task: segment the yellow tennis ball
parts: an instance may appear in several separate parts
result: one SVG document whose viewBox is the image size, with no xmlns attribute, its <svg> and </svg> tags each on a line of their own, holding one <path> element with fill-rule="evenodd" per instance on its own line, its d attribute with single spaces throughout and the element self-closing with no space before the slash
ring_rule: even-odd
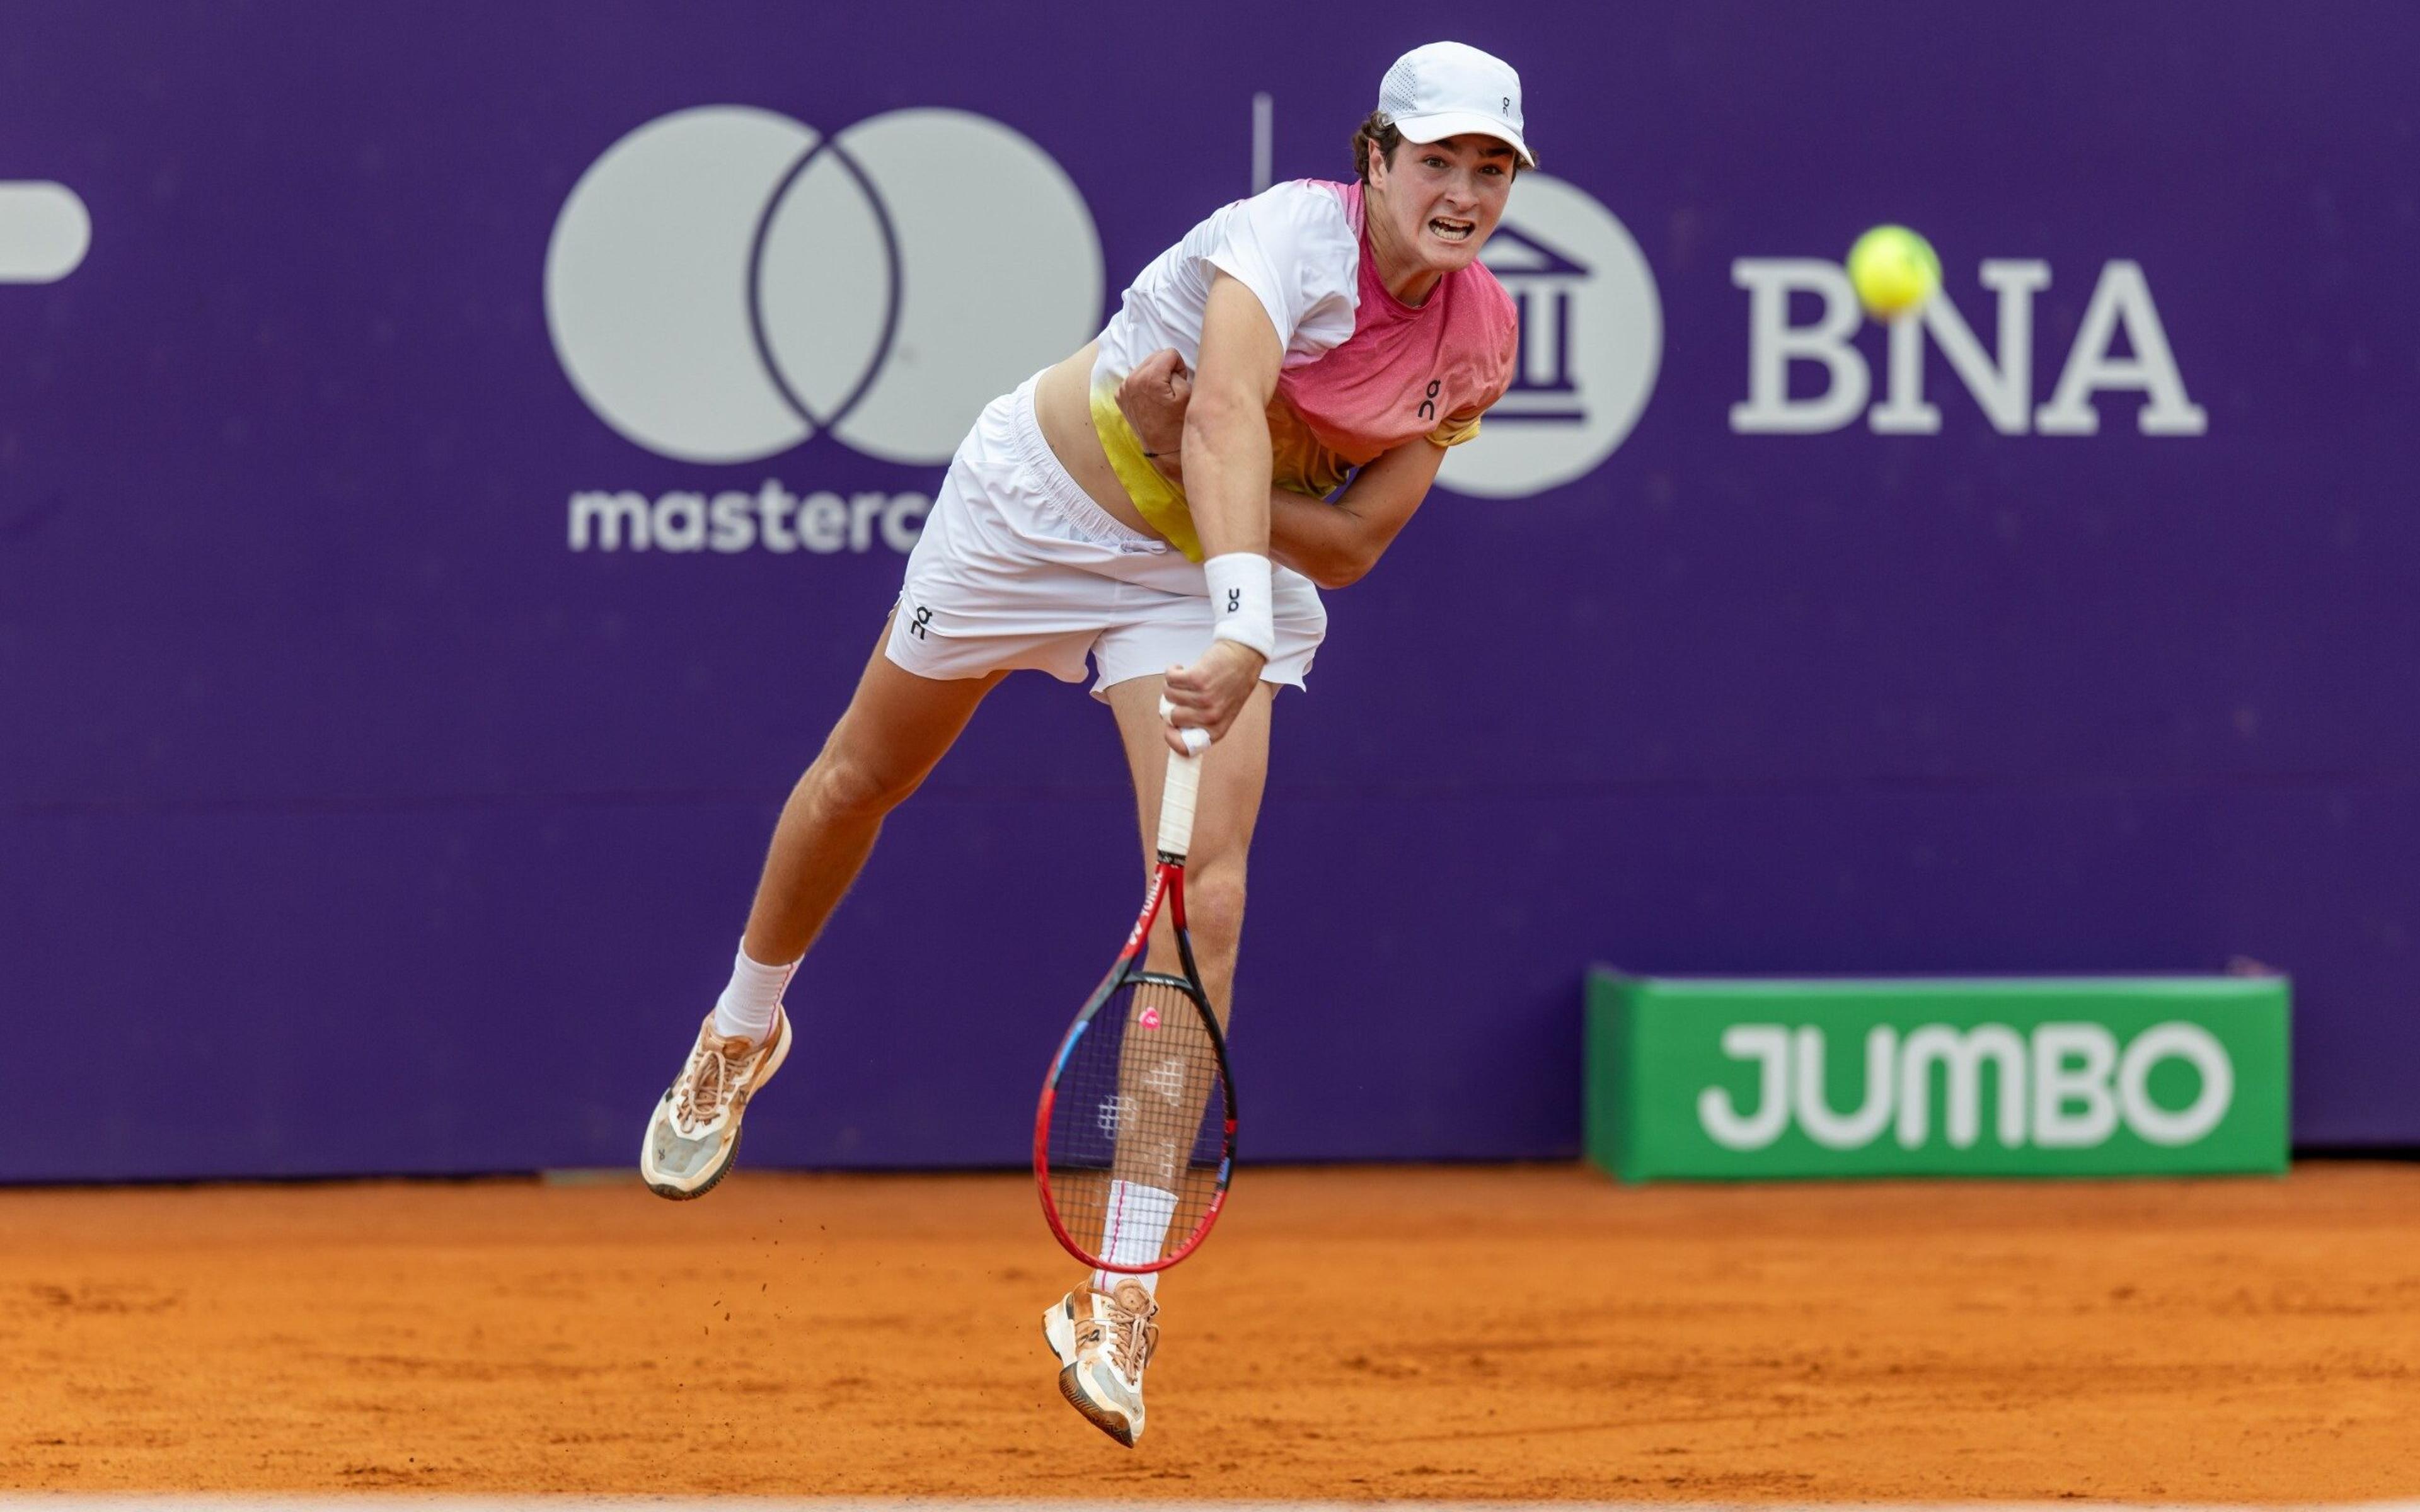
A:
<svg viewBox="0 0 2420 1512">
<path fill-rule="evenodd" d="M 1937 290 L 1941 280 L 1940 261 L 1930 242 L 1914 231 L 1900 225 L 1886 224 L 1874 227 L 1858 238 L 1848 255 L 1847 272 L 1860 301 L 1871 317 L 1887 322 L 1916 311 Z"/>
</svg>

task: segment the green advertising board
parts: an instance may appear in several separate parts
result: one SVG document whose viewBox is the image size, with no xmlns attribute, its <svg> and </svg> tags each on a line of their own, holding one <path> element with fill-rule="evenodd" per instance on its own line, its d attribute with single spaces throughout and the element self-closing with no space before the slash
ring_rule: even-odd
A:
<svg viewBox="0 0 2420 1512">
<path fill-rule="evenodd" d="M 2288 1162 L 2289 981 L 2281 977 L 1798 980 L 1632 978 L 1599 967 L 1589 979 L 1587 1011 L 1587 1146 L 1590 1159 L 1625 1180 L 1907 1175 L 2086 1176 L 2284 1171 Z"/>
</svg>

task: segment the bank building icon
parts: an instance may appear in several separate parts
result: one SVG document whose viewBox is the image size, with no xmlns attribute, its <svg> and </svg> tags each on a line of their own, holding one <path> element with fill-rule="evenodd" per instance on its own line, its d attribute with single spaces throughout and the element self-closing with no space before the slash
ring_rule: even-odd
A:
<svg viewBox="0 0 2420 1512">
<path fill-rule="evenodd" d="M 1500 223 L 1481 257 L 1514 301 L 1521 334 L 1517 370 L 1503 398 L 1487 414 L 1489 423 L 1583 424 L 1589 417 L 1571 370 L 1572 297 L 1592 271 L 1568 253 L 1536 236 Z"/>
<path fill-rule="evenodd" d="M 1514 372 L 1505 395 L 1489 410 L 1481 435 L 1450 454 L 1440 468 L 1439 483 L 1457 493 L 1482 498 L 1526 498 L 1586 478 L 1616 450 L 1637 423 L 1652 391 L 1662 353 L 1662 308 L 1653 275 L 1636 241 L 1610 210 L 1582 189 L 1546 175 L 1523 173 L 1516 214 L 1507 214 L 1480 255 L 1513 302 L 1521 329 Z"/>
</svg>

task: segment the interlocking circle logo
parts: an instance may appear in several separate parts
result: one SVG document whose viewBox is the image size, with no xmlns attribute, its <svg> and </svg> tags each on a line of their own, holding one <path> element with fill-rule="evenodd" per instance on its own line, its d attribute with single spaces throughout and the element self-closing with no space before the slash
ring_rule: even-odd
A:
<svg viewBox="0 0 2420 1512">
<path fill-rule="evenodd" d="M 1023 135 L 979 115 L 942 109 L 901 110 L 870 118 L 828 138 L 786 116 L 752 107 L 712 106 L 666 115 L 624 136 L 580 178 L 560 213 L 547 255 L 546 304 L 551 340 L 567 377 L 592 410 L 628 440 L 665 456 L 699 463 L 742 463 L 771 456 L 827 430 L 856 451 L 898 464 L 943 464 L 984 404 L 1094 335 L 1103 316 L 1103 263 L 1096 230 L 1081 195 L 1054 160 Z"/>
<path fill-rule="evenodd" d="M 1528 496 L 1576 480 L 1597 468 L 1631 432 L 1651 394 L 1660 364 L 1663 320 L 1656 284 L 1638 246 L 1613 214 L 1585 192 L 1546 175 L 1526 170 L 1518 176 L 1510 208 L 1481 255 L 1518 305 L 1521 330 L 1519 368 L 1504 398 L 1486 414 L 1480 436 L 1449 453 L 1438 476 L 1443 486 L 1466 495 L 1495 498 Z"/>
</svg>

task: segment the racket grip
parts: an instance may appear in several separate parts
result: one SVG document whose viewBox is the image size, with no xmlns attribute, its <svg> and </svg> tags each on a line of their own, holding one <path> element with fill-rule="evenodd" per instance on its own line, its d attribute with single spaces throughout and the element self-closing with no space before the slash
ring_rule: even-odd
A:
<svg viewBox="0 0 2420 1512">
<path fill-rule="evenodd" d="M 1181 861 L 1189 849 L 1197 799 L 1201 757 L 1170 752 L 1156 848 L 1161 855 Z"/>
<path fill-rule="evenodd" d="M 1161 697 L 1158 706 L 1158 713 L 1163 721 L 1170 722 L 1172 728 L 1177 728 L 1180 738 L 1190 754 L 1197 757 L 1206 752 L 1215 738 L 1208 730 L 1193 727 L 1172 727 L 1173 707 L 1167 698 Z"/>
</svg>

